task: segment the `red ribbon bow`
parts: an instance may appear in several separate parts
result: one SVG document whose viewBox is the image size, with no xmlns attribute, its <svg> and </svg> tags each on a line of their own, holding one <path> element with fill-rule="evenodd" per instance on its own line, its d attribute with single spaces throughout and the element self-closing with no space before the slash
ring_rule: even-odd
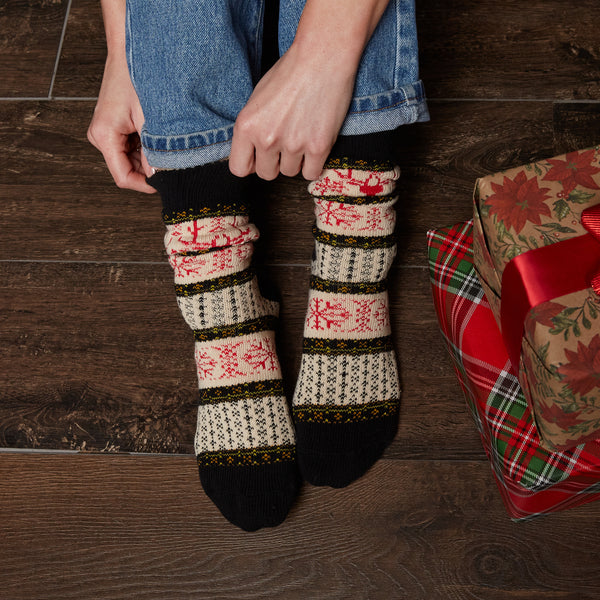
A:
<svg viewBox="0 0 600 600">
<path fill-rule="evenodd" d="M 502 279 L 501 323 L 502 334 L 513 368 L 518 373 L 522 339 L 525 321 L 529 311 L 539 304 L 576 291 L 590 287 L 600 296 L 600 204 L 588 208 L 582 212 L 581 221 L 588 233 L 583 235 L 529 251 L 514 258 L 506 265 Z"/>
<path fill-rule="evenodd" d="M 597 205 L 590 207 L 583 211 L 581 217 L 581 223 L 593 238 L 600 243 L 600 205 Z M 590 287 L 592 287 L 595 293 L 600 297 L 600 269 L 598 269 L 590 275 Z"/>
</svg>

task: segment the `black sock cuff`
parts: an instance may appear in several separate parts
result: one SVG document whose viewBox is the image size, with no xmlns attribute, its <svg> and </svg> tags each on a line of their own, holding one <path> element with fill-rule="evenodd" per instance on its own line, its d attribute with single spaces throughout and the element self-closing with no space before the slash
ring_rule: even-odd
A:
<svg viewBox="0 0 600 600">
<path fill-rule="evenodd" d="M 248 208 L 246 199 L 246 180 L 235 176 L 230 172 L 227 161 L 221 161 L 187 169 L 157 171 L 154 175 L 147 179 L 148 183 L 160 193 L 163 206 L 163 215 L 166 221 L 172 220 L 175 215 L 183 215 L 187 214 L 199 216 L 218 213 L 225 207 L 229 207 L 236 214 L 247 214 Z"/>
<path fill-rule="evenodd" d="M 330 154 L 330 159 L 337 159 L 360 160 L 379 163 L 389 161 L 396 163 L 397 134 L 397 130 L 393 130 L 361 135 L 339 136 Z"/>
</svg>

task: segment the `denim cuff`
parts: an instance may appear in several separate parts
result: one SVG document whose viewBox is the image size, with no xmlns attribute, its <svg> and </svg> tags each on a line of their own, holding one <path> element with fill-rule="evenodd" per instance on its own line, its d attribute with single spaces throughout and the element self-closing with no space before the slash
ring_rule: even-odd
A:
<svg viewBox="0 0 600 600">
<path fill-rule="evenodd" d="M 341 136 L 353 136 L 394 130 L 402 125 L 430 120 L 422 82 L 420 80 L 397 89 L 371 96 L 354 98 L 340 132 Z M 141 140 L 149 164 L 159 169 L 185 169 L 226 159 L 230 155 L 233 125 L 226 127 L 183 135 L 166 136 L 152 135 L 143 130 Z"/>
</svg>

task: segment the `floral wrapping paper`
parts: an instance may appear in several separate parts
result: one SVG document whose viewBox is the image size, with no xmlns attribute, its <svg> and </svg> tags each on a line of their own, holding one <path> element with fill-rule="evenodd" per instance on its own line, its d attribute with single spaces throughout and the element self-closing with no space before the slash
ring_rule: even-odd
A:
<svg viewBox="0 0 600 600">
<path fill-rule="evenodd" d="M 586 230 L 581 223 L 581 214 L 583 210 L 600 202 L 600 148 L 594 148 L 570 153 L 478 179 L 474 196 L 474 259 L 475 267 L 496 319 L 499 324 L 502 294 L 501 283 L 505 267 L 514 257 L 534 249 L 586 234 Z M 591 288 L 564 295 L 534 307 L 526 317 L 519 366 L 519 379 L 531 408 L 543 444 L 550 449 L 565 449 L 600 436 L 600 300 Z"/>
<path fill-rule="evenodd" d="M 472 226 L 471 222 L 429 232 L 428 237 L 430 271 L 434 303 L 443 335 L 468 404 L 477 425 L 497 483 L 509 515 L 516 521 L 576 506 L 600 498 L 600 441 L 593 441 L 564 451 L 552 452 L 542 447 L 528 404 L 517 379 L 510 369 L 510 362 L 488 300 L 473 267 Z"/>
</svg>

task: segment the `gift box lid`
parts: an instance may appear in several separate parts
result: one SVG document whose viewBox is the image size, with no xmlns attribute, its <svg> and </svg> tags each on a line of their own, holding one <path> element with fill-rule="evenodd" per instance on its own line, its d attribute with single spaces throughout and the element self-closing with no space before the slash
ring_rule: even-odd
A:
<svg viewBox="0 0 600 600">
<path fill-rule="evenodd" d="M 586 208 L 600 203 L 600 147 L 577 151 L 502 171 L 478 179 L 475 188 L 475 200 L 494 266 L 500 278 L 506 266 L 513 258 L 528 251 L 587 234 L 587 230 L 581 222 L 581 214 Z"/>
</svg>

